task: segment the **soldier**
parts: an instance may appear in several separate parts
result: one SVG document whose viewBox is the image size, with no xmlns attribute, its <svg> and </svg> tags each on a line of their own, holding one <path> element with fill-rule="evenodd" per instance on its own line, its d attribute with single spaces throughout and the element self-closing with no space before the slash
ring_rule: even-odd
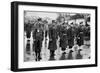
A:
<svg viewBox="0 0 100 73">
<path fill-rule="evenodd" d="M 75 24 L 73 27 L 73 31 L 74 39 L 77 38 L 79 30 L 78 32 L 78 24 Z"/>
<path fill-rule="evenodd" d="M 73 27 L 69 26 L 68 30 L 67 28 L 67 32 L 68 44 L 69 48 L 72 48 L 74 44 L 74 38 Z"/>
<path fill-rule="evenodd" d="M 42 35 L 44 35 L 42 27 L 42 20 L 40 19 L 38 19 L 38 23 L 36 24 L 34 32 L 33 31 L 34 44 L 35 49 L 36 61 L 40 61 L 41 57 L 40 55 L 42 44 L 43 38 L 44 36 Z"/>
<path fill-rule="evenodd" d="M 58 38 L 58 36 L 56 28 L 56 22 L 53 20 L 51 25 L 49 27 L 49 44 L 48 48 L 50 51 L 50 57 L 54 57 L 55 53 L 54 55 L 56 48 L 57 50 L 57 46 L 56 42 Z"/>
<path fill-rule="evenodd" d="M 26 52 L 29 56 L 30 54 L 30 40 L 27 40 L 26 48 Z"/>
<path fill-rule="evenodd" d="M 84 44 L 84 32 L 83 25 L 81 26 L 79 26 L 78 31 L 79 31 L 77 40 L 77 44 L 80 46 Z"/>
<path fill-rule="evenodd" d="M 60 60 L 65 60 L 66 58 L 66 53 L 65 52 L 61 54 L 63 55 L 60 57 Z"/>
<path fill-rule="evenodd" d="M 82 49 L 79 49 L 77 55 L 76 54 L 76 59 L 82 59 L 83 56 L 81 54 Z"/>
<path fill-rule="evenodd" d="M 84 36 L 86 41 L 90 40 L 90 26 L 85 26 Z"/>
<path fill-rule="evenodd" d="M 87 44 L 85 45 L 90 46 L 90 26 L 85 26 L 84 37 L 84 44 Z"/>
<path fill-rule="evenodd" d="M 65 20 L 63 16 L 60 21 L 62 21 L 58 24 L 60 24 L 58 31 L 59 31 L 60 42 L 59 40 L 60 44 L 59 46 L 60 46 L 62 51 L 65 53 L 64 51 L 66 50 L 68 44 L 67 35 L 67 25 L 65 24 Z"/>
<path fill-rule="evenodd" d="M 31 37 L 31 26 L 33 25 L 30 24 L 30 20 L 28 23 L 25 23 L 24 29 L 26 33 L 26 37 L 29 38 Z"/>
<path fill-rule="evenodd" d="M 72 60 L 73 58 L 73 54 L 72 56 L 73 50 L 70 50 L 67 58 L 68 60 Z"/>
<path fill-rule="evenodd" d="M 67 34 L 67 30 L 66 26 L 61 25 L 63 26 L 61 27 L 62 29 L 60 31 L 60 46 L 62 49 L 62 51 L 65 51 L 68 45 Z"/>
</svg>

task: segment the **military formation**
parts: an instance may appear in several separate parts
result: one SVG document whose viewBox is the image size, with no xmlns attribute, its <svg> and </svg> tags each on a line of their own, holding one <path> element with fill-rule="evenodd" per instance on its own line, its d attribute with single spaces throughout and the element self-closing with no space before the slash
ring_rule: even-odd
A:
<svg viewBox="0 0 100 73">
<path fill-rule="evenodd" d="M 70 24 L 65 22 L 65 18 L 63 17 L 59 20 L 61 21 L 53 20 L 52 19 L 51 23 L 47 23 L 49 22 L 45 20 L 42 20 L 42 18 L 38 18 L 36 22 L 32 23 L 31 22 L 30 20 L 29 22 L 24 24 L 24 28 L 25 36 L 24 34 L 25 40 L 25 51 L 24 55 L 25 61 L 40 61 L 44 60 L 42 61 L 57 60 L 65 60 L 82 59 L 90 59 L 91 55 L 90 57 L 90 25 L 87 24 L 87 21 L 85 25 L 84 26 L 81 22 L 79 25 L 76 23 L 72 23 Z"/>
</svg>

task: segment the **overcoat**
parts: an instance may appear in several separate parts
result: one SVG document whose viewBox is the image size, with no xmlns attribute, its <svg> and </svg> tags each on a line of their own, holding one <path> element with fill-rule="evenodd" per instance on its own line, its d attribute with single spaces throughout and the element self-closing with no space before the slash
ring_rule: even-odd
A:
<svg viewBox="0 0 100 73">
<path fill-rule="evenodd" d="M 33 33 L 34 44 L 33 45 L 33 50 L 37 51 L 35 52 L 40 52 L 41 50 L 43 38 L 44 37 L 43 34 L 44 34 L 42 30 L 40 29 L 35 29 Z"/>
<path fill-rule="evenodd" d="M 77 44 L 80 46 L 84 44 L 84 33 L 85 32 L 81 31 L 78 36 L 77 40 Z"/>
<path fill-rule="evenodd" d="M 69 47 L 72 47 L 74 44 L 74 34 L 71 26 L 67 31 L 68 44 Z"/>
<path fill-rule="evenodd" d="M 49 31 L 49 44 L 48 49 L 51 50 L 56 50 L 57 48 L 57 42 L 56 44 L 58 36 L 57 31 L 55 28 L 51 27 L 50 27 L 48 31 Z"/>
<path fill-rule="evenodd" d="M 63 48 L 67 48 L 68 42 L 67 34 L 67 30 L 65 26 L 61 26 L 60 29 L 59 33 L 60 41 L 59 40 L 60 44 L 60 47 Z"/>
<path fill-rule="evenodd" d="M 31 37 L 31 31 L 32 25 L 28 23 L 29 24 L 25 24 L 24 29 L 24 30 L 26 33 L 26 37 L 29 38 Z"/>
</svg>

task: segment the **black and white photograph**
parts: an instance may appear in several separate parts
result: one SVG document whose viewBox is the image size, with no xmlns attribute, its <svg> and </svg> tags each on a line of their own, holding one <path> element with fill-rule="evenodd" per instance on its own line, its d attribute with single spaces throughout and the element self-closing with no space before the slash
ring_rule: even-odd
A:
<svg viewBox="0 0 100 73">
<path fill-rule="evenodd" d="M 59 12 L 46 12 L 28 11 L 24 11 L 24 45 L 24 61 L 26 62 L 33 61 L 50 61 L 63 60 L 67 60 L 90 59 L 91 57 L 91 46 L 90 41 L 91 41 L 90 37 L 91 31 L 90 33 L 91 27 L 91 22 L 90 24 L 91 15 L 87 13 L 77 13 L 65 12 L 67 13 Z"/>
<path fill-rule="evenodd" d="M 11 70 L 14 71 L 22 71 L 39 70 L 58 69 L 69 68 L 88 67 L 92 67 L 97 66 L 97 7 L 95 6 L 74 5 L 57 4 L 41 3 L 21 2 L 12 2 L 12 20 L 11 29 L 12 32 L 11 37 L 12 35 L 11 42 L 12 40 L 11 56 Z"/>
</svg>

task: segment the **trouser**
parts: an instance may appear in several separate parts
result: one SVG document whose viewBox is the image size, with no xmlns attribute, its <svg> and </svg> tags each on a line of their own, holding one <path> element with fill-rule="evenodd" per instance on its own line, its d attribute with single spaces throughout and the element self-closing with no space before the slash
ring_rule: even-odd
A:
<svg viewBox="0 0 100 73">
<path fill-rule="evenodd" d="M 65 51 L 66 49 L 67 48 L 62 48 L 62 51 Z"/>
<path fill-rule="evenodd" d="M 54 50 L 50 50 L 50 57 L 53 56 L 54 56 L 54 52 L 56 52 Z"/>
<path fill-rule="evenodd" d="M 71 44 L 69 47 L 70 48 L 72 48 Z"/>
<path fill-rule="evenodd" d="M 84 44 L 84 40 L 80 39 L 78 39 L 77 42 L 78 45 L 80 46 Z"/>
<path fill-rule="evenodd" d="M 38 41 L 35 41 L 35 49 L 36 61 L 40 61 L 41 57 L 40 58 L 41 47 L 41 43 L 38 39 Z"/>
<path fill-rule="evenodd" d="M 34 60 L 39 61 L 40 61 L 41 57 L 40 56 L 40 50 L 39 52 L 35 51 L 36 59 Z"/>
</svg>

